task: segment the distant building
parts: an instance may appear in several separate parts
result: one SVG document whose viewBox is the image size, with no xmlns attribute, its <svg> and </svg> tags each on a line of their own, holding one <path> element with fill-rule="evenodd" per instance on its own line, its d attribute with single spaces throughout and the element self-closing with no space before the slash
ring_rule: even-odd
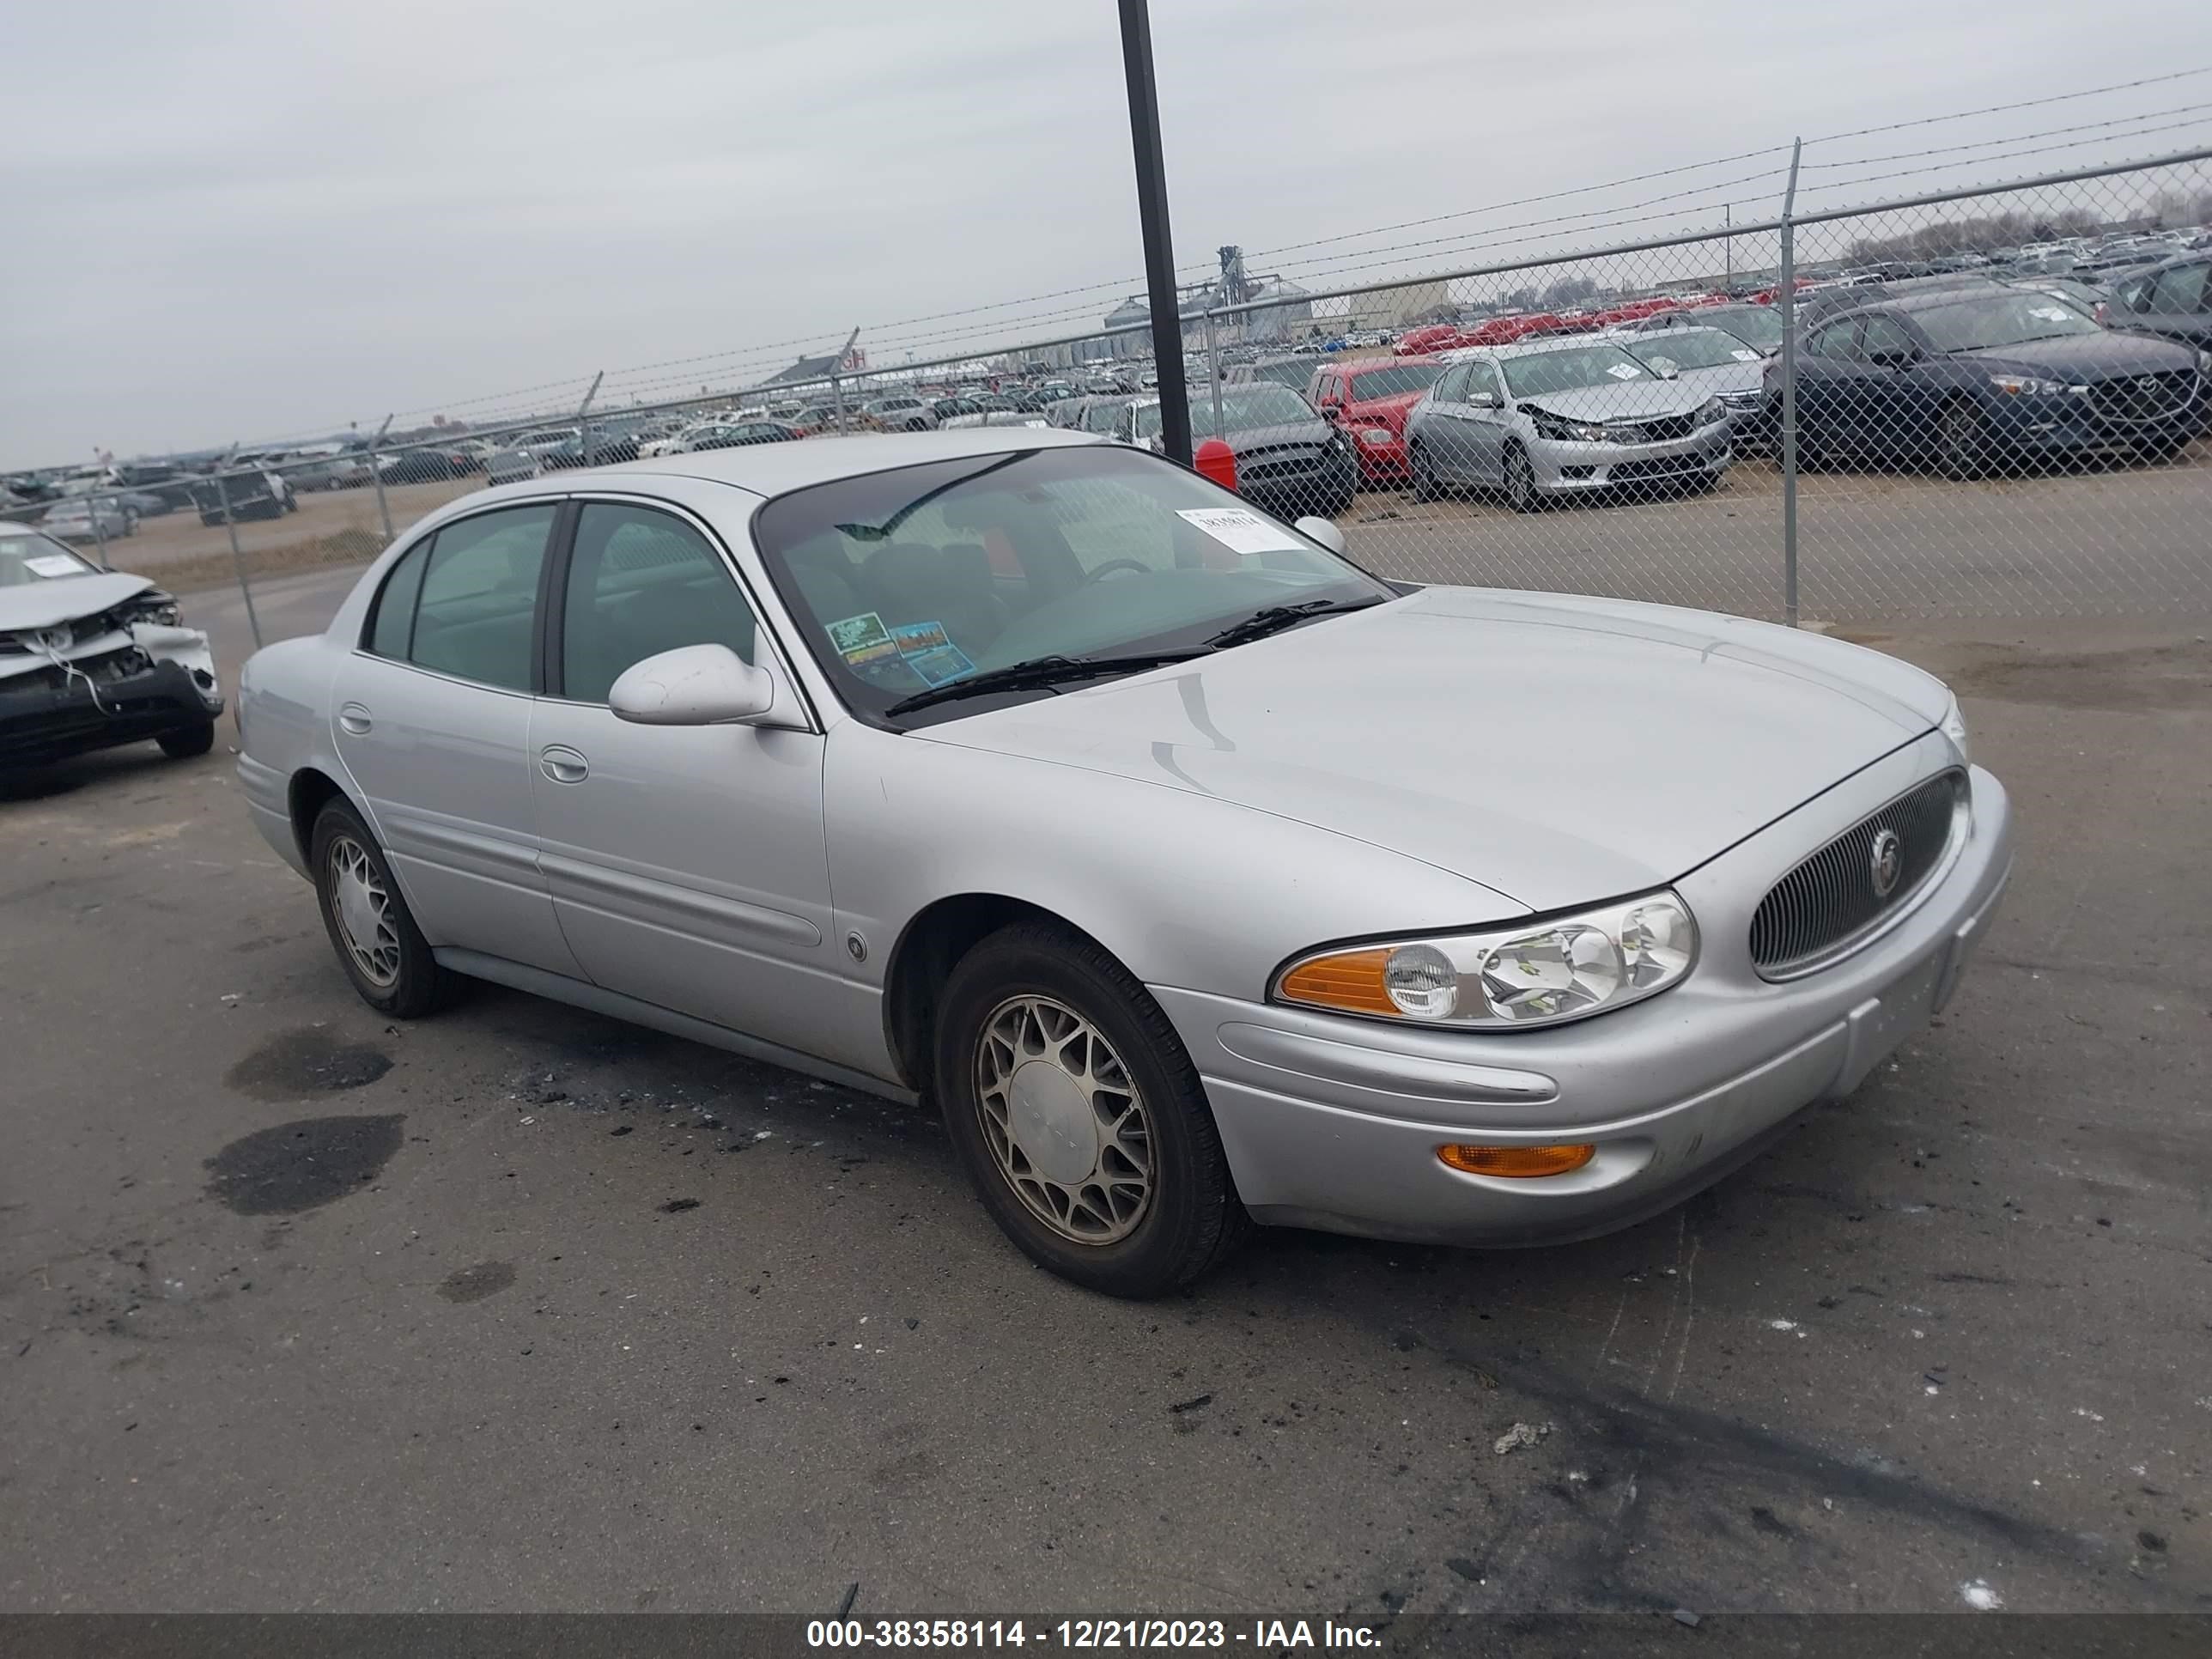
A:
<svg viewBox="0 0 2212 1659">
<path fill-rule="evenodd" d="M 1255 343 L 1287 342 L 1298 337 L 1313 325 L 1313 313 L 1309 291 L 1279 276 L 1248 277 L 1244 271 L 1241 248 L 1227 245 L 1218 250 L 1219 270 L 1215 277 L 1178 291 L 1178 310 L 1186 348 L 1203 343 L 1206 312 L 1232 306 L 1265 306 L 1262 309 L 1242 310 L 1218 319 L 1217 334 L 1221 340 Z M 1151 354 L 1149 334 L 1127 333 L 1081 344 L 1079 359 L 1139 356 Z M 1135 295 L 1123 300 L 1103 320 L 1107 330 L 1148 328 L 1152 315 L 1147 295 Z"/>
</svg>

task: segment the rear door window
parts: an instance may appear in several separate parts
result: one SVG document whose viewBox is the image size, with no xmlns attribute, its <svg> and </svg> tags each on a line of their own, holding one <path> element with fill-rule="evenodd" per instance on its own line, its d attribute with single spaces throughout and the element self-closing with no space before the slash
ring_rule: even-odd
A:
<svg viewBox="0 0 2212 1659">
<path fill-rule="evenodd" d="M 2150 295 L 2149 314 L 2184 316 L 2198 314 L 2206 309 L 2205 296 L 2208 273 L 2212 273 L 2212 264 L 2202 263 L 2168 269 L 2157 276 Z"/>
<path fill-rule="evenodd" d="M 423 667 L 501 689 L 526 691 L 532 689 L 532 653 L 538 586 L 556 509 L 548 504 L 484 513 L 441 527 L 431 546 L 422 579 L 409 659 Z"/>
</svg>

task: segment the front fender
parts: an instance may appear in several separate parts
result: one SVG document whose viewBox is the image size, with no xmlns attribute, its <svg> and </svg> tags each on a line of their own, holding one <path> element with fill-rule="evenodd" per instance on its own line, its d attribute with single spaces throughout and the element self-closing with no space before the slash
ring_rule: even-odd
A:
<svg viewBox="0 0 2212 1659">
<path fill-rule="evenodd" d="M 1338 939 L 1501 921 L 1527 914 L 1525 907 L 1470 880 L 1382 847 L 1188 789 L 897 734 L 849 720 L 830 732 L 824 759 L 825 824 L 836 929 L 867 943 L 866 961 L 844 965 L 880 987 L 890 946 L 920 911 L 937 899 L 972 891 L 1018 899 L 1060 916 L 1096 939 L 1144 982 L 1261 1001 L 1273 970 L 1289 956 Z"/>
</svg>

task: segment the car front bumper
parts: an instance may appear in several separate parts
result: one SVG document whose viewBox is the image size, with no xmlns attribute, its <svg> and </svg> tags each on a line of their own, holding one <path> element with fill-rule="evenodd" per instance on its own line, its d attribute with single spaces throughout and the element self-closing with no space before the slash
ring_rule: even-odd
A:
<svg viewBox="0 0 2212 1659">
<path fill-rule="evenodd" d="M 175 661 L 150 661 L 143 670 L 110 675 L 94 671 L 90 684 L 83 676 L 43 672 L 0 682 L 0 767 L 40 766 L 100 749 L 150 739 L 204 725 L 221 713 L 224 703 L 210 677 L 204 688 L 189 666 Z"/>
<path fill-rule="evenodd" d="M 1410 478 L 1409 456 L 1401 433 L 1377 424 L 1361 427 L 1354 423 L 1351 428 L 1362 484 L 1401 483 Z M 1382 435 L 1370 442 L 1358 434 L 1369 430 Z"/>
<path fill-rule="evenodd" d="M 1345 510 L 1355 495 L 1358 477 L 1358 465 L 1347 451 L 1323 454 L 1315 463 L 1295 472 L 1273 474 L 1256 479 L 1240 476 L 1237 493 L 1272 514 L 1290 522 L 1307 514 L 1328 517 Z"/>
<path fill-rule="evenodd" d="M 1561 495 L 1700 479 L 1720 475 L 1734 459 L 1729 422 L 1723 418 L 1698 429 L 1686 437 L 1640 446 L 1533 438 L 1526 443 L 1537 491 L 1546 495 Z"/>
<path fill-rule="evenodd" d="M 2178 447 L 2205 430 L 2212 398 L 2200 395 L 2187 404 L 2154 418 L 2121 422 L 2101 416 L 2069 398 L 1993 398 L 1986 401 L 1991 442 L 2006 451 L 2025 456 L 2082 457 L 2099 454 L 2122 455 Z"/>
<path fill-rule="evenodd" d="M 1748 963 L 1748 919 L 1771 883 L 1807 854 L 1948 763 L 1948 748 L 1931 734 L 1674 884 L 1699 919 L 1701 959 L 1682 984 L 1632 1008 L 1555 1028 L 1501 1035 L 1426 1030 L 1154 987 L 1200 1072 L 1241 1197 L 1257 1221 L 1374 1237 L 1473 1246 L 1528 1246 L 1595 1236 L 1647 1218 L 1711 1183 L 1775 1140 L 1808 1106 L 1844 1097 L 1944 1006 L 1989 927 L 2010 872 L 2012 833 L 2006 793 L 1988 772 L 1972 770 L 1971 827 L 1938 872 L 1872 942 L 1822 970 L 1779 983 L 1761 980 Z M 1459 1173 L 1439 1162 L 1437 1148 L 1450 1142 L 1500 1145 L 1595 1144 L 1594 1158 L 1568 1175 L 1522 1181 Z"/>
</svg>

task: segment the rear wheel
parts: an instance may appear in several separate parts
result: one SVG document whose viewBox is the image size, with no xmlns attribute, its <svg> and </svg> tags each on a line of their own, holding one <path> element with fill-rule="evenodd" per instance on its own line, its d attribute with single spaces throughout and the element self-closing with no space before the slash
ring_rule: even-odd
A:
<svg viewBox="0 0 2212 1659">
<path fill-rule="evenodd" d="M 1534 511 L 1540 503 L 1536 489 L 1532 465 L 1524 448 L 1517 441 L 1507 444 L 1503 459 L 1503 485 L 1506 502 L 1515 512 L 1525 514 Z"/>
<path fill-rule="evenodd" d="M 1241 1239 L 1249 1224 L 1233 1189 L 1219 1137 L 1194 1069 L 1164 1013 L 1129 972 L 1094 942 L 1052 924 L 1020 923 L 985 939 L 957 963 L 945 988 L 935 1041 L 935 1083 L 948 1130 L 986 1207 L 1009 1237 L 1034 1261 L 1072 1281 L 1111 1295 L 1155 1297 L 1200 1277 Z"/>
<path fill-rule="evenodd" d="M 372 834 L 349 804 L 335 799 L 325 806 L 316 821 L 310 844 L 311 862 L 325 927 L 342 966 L 363 1000 L 379 1012 L 397 1018 L 416 1018 L 434 1011 L 450 995 L 453 977 L 436 963 Z"/>
</svg>

